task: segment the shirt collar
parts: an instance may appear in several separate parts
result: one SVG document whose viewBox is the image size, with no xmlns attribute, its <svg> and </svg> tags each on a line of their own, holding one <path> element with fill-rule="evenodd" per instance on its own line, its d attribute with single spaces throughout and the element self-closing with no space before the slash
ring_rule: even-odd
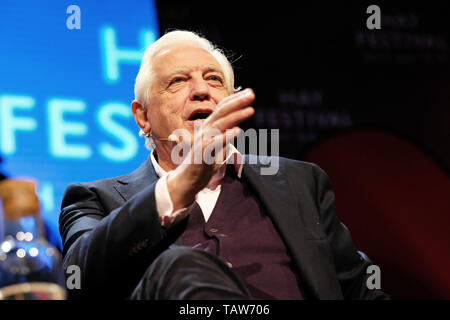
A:
<svg viewBox="0 0 450 320">
<path fill-rule="evenodd" d="M 222 163 L 222 165 L 215 175 L 218 174 L 218 177 L 221 178 L 225 175 L 226 167 L 224 164 L 233 164 L 238 177 L 241 178 L 243 167 L 244 162 L 244 158 L 242 154 L 237 150 L 235 146 L 230 143 L 228 143 L 227 147 L 226 152 L 228 156 Z M 153 166 L 158 177 L 163 177 L 168 174 L 158 163 L 154 155 L 154 149 L 149 156 Z"/>
</svg>

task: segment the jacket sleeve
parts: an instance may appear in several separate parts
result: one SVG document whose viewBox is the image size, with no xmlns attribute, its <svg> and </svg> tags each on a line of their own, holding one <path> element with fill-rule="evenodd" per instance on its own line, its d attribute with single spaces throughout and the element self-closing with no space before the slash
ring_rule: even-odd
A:
<svg viewBox="0 0 450 320">
<path fill-rule="evenodd" d="M 62 201 L 62 209 L 59 220 L 59 227 L 63 242 L 63 261 L 64 269 L 71 265 L 79 266 L 81 272 L 81 289 L 70 289 L 70 298 L 108 297 L 121 298 L 128 297 L 151 262 L 179 236 L 178 228 L 176 224 L 167 229 L 161 227 L 156 208 L 154 193 L 156 181 L 136 194 L 121 206 L 110 212 L 105 211 L 94 186 L 86 184 L 72 184 L 67 188 Z"/>
<path fill-rule="evenodd" d="M 367 272 L 367 268 L 374 264 L 364 253 L 357 250 L 353 242 L 349 231 L 344 224 L 339 221 L 336 213 L 335 196 L 329 179 L 325 172 L 317 166 L 313 167 L 316 184 L 316 200 L 320 216 L 321 224 L 324 229 L 331 250 L 337 276 L 342 289 L 344 299 L 389 299 L 389 296 L 377 289 L 369 289 L 367 285 L 367 279 L 371 274 Z"/>
</svg>

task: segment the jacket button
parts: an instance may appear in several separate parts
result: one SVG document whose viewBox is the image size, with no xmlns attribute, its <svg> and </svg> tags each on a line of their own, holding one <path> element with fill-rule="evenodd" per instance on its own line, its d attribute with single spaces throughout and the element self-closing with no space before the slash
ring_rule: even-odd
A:
<svg viewBox="0 0 450 320">
<path fill-rule="evenodd" d="M 211 228 L 209 231 L 213 233 L 215 233 L 219 231 L 219 230 L 215 228 Z"/>
<path fill-rule="evenodd" d="M 233 267 L 231 263 L 227 261 L 227 262 L 224 263 L 230 268 L 232 268 Z"/>
</svg>

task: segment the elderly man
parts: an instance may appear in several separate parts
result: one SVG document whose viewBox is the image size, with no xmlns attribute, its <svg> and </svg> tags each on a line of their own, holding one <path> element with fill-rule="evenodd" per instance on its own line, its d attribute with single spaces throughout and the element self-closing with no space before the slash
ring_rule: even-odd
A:
<svg viewBox="0 0 450 320">
<path fill-rule="evenodd" d="M 277 157 L 279 169 L 275 175 L 260 175 L 261 164 L 249 161 L 250 157 L 242 155 L 230 143 L 239 132 L 238 124 L 252 116 L 255 111 L 250 105 L 255 97 L 252 90 L 235 91 L 233 70 L 227 58 L 206 39 L 188 31 L 173 31 L 165 35 L 147 48 L 136 81 L 132 112 L 149 148 L 153 150 L 148 159 L 136 170 L 128 175 L 87 183 L 73 184 L 68 187 L 64 196 L 60 218 L 60 230 L 63 241 L 64 266 L 77 265 L 81 268 L 81 288 L 72 290 L 71 296 L 78 298 L 108 297 L 138 299 L 355 299 L 386 298 L 384 292 L 367 288 L 367 268 L 371 263 L 367 256 L 355 249 L 348 231 L 336 216 L 334 198 L 327 176 L 320 168 L 312 164 Z M 214 162 L 194 161 L 196 152 L 201 154 L 210 145 L 217 147 Z M 181 164 L 174 160 L 174 148 L 181 145 L 192 147 L 183 152 Z M 177 129 L 189 134 L 174 135 Z M 194 134 L 199 127 L 200 133 Z"/>
</svg>

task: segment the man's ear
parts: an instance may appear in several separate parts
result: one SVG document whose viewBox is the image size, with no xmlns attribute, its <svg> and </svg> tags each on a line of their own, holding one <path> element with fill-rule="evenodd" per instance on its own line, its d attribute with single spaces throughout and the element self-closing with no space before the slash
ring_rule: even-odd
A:
<svg viewBox="0 0 450 320">
<path fill-rule="evenodd" d="M 142 103 L 137 100 L 134 100 L 131 106 L 132 112 L 136 122 L 145 134 L 146 133 L 150 132 L 150 123 L 147 116 L 147 108 L 142 105 Z"/>
</svg>

